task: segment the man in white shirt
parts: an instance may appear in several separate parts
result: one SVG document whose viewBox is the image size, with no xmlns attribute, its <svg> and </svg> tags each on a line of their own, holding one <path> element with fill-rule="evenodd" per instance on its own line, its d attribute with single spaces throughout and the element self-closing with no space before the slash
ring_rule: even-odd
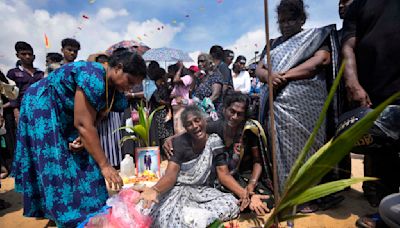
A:
<svg viewBox="0 0 400 228">
<path fill-rule="evenodd" d="M 244 94 L 249 94 L 249 93 L 251 89 L 251 81 L 250 76 L 248 72 L 245 67 L 246 63 L 246 59 L 244 56 L 240 55 L 236 58 L 234 65 L 233 63 L 233 74 L 232 74 L 234 90 L 242 92 Z"/>
</svg>

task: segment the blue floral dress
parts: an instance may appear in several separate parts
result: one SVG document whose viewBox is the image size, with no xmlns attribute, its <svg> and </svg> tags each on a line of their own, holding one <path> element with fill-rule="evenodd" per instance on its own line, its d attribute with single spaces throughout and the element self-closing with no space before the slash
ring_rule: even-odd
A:
<svg viewBox="0 0 400 228">
<path fill-rule="evenodd" d="M 63 66 L 53 72 L 46 78 L 30 86 L 26 92 L 21 105 L 19 126 L 17 132 L 17 142 L 13 167 L 13 174 L 15 178 L 15 190 L 23 194 L 24 216 L 33 217 L 45 217 L 55 221 L 58 227 L 73 227 L 86 218 L 87 214 L 95 212 L 104 205 L 108 196 L 104 179 L 96 162 L 86 150 L 79 152 L 73 152 L 68 149 L 68 143 L 73 141 L 78 136 L 78 132 L 74 125 L 74 97 L 77 86 L 83 90 L 89 103 L 98 112 L 106 107 L 105 88 L 105 70 L 99 63 L 75 62 Z M 127 107 L 127 102 L 122 93 L 116 92 L 113 110 L 120 111 Z"/>
</svg>

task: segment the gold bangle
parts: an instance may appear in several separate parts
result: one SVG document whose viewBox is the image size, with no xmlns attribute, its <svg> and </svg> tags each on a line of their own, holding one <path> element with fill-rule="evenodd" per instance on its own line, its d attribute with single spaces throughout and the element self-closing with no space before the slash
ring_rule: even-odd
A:
<svg viewBox="0 0 400 228">
<path fill-rule="evenodd" d="M 151 188 L 155 191 L 156 191 L 159 196 L 161 193 L 161 192 L 157 187 L 153 186 Z"/>
<path fill-rule="evenodd" d="M 249 182 L 252 183 L 256 184 L 257 182 L 257 180 L 255 179 L 250 179 Z"/>
</svg>

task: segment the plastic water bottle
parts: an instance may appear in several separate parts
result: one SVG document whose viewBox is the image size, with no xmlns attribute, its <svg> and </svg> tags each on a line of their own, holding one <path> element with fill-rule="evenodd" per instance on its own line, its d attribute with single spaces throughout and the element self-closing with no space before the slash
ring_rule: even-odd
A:
<svg viewBox="0 0 400 228">
<path fill-rule="evenodd" d="M 126 177 L 131 177 L 135 175 L 135 166 L 132 155 L 126 154 L 124 158 L 121 162 L 120 167 L 121 176 Z"/>
</svg>

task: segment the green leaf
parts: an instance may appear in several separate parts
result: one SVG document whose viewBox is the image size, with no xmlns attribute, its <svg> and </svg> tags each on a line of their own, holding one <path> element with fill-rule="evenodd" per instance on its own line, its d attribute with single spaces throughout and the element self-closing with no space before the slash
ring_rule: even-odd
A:
<svg viewBox="0 0 400 228">
<path fill-rule="evenodd" d="M 400 92 L 398 92 L 381 104 L 346 131 L 335 139 L 332 142 L 328 147 L 323 147 L 308 160 L 299 170 L 293 182 L 293 187 L 290 188 L 291 192 L 289 196 L 303 191 L 315 184 L 339 162 L 351 150 L 360 137 L 364 135 L 372 126 L 376 119 L 385 108 L 388 105 L 400 97 Z"/>
<path fill-rule="evenodd" d="M 354 184 L 365 181 L 371 181 L 378 180 L 377 178 L 365 177 L 363 178 L 354 178 L 342 180 L 335 181 L 327 183 L 322 184 L 308 189 L 290 201 L 290 206 L 293 206 L 302 204 L 331 194 L 342 190 Z"/>
<path fill-rule="evenodd" d="M 122 146 L 127 140 L 131 140 L 136 141 L 139 139 L 133 135 L 127 135 L 129 136 L 124 136 L 119 142 L 120 146 Z"/>
<path fill-rule="evenodd" d="M 224 226 L 223 222 L 217 219 L 218 220 L 216 220 L 207 227 L 212 228 L 221 228 L 221 227 L 223 228 Z"/>
<path fill-rule="evenodd" d="M 135 125 L 133 128 L 133 130 L 138 136 L 139 137 L 144 141 L 146 147 L 149 146 L 146 140 L 148 137 L 148 133 L 149 133 L 144 126 L 140 125 Z"/>
<path fill-rule="evenodd" d="M 398 92 L 376 108 L 376 109 L 371 112 L 342 134 L 335 139 L 329 142 L 319 150 L 311 157 L 307 161 L 304 165 L 302 165 L 295 177 L 292 184 L 283 195 L 279 204 L 274 211 L 274 216 L 275 216 L 295 203 L 291 202 L 312 186 L 318 183 L 323 176 L 330 171 L 332 167 L 340 161 L 351 149 L 357 140 L 373 125 L 374 121 L 388 104 L 390 104 L 400 96 L 400 92 Z"/>
<path fill-rule="evenodd" d="M 139 124 L 143 126 L 146 129 L 148 129 L 147 122 L 147 114 L 143 105 L 143 101 L 142 103 L 141 101 L 137 108 L 137 110 L 139 117 Z"/>
<path fill-rule="evenodd" d="M 118 128 L 113 131 L 113 134 L 120 130 L 124 130 L 128 129 L 132 131 L 134 131 L 133 128 L 133 126 L 124 126 L 119 128 Z"/>
</svg>

